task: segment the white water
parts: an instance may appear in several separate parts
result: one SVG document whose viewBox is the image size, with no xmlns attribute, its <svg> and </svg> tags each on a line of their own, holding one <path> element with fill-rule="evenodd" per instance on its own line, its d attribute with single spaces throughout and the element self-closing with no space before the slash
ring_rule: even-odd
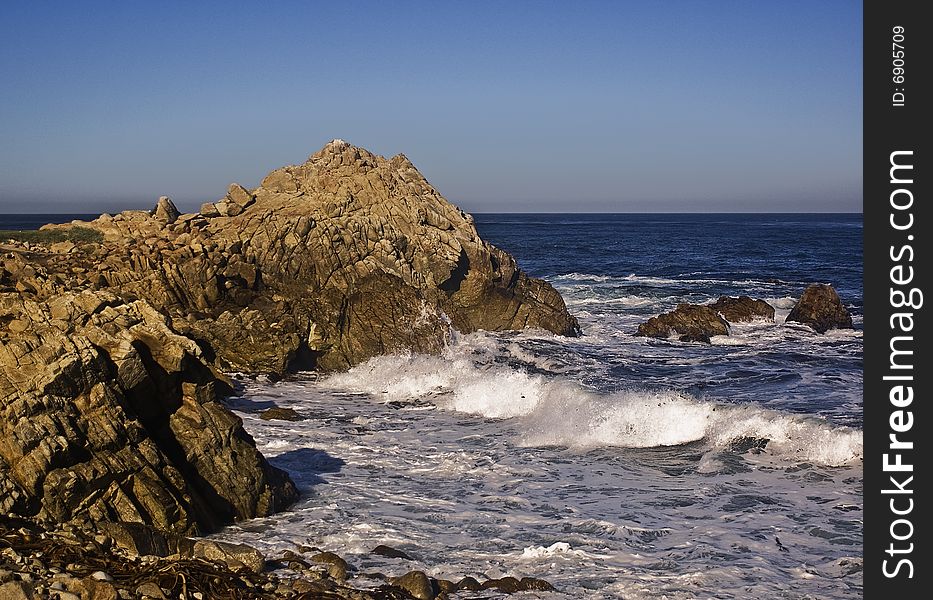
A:
<svg viewBox="0 0 933 600">
<path fill-rule="evenodd" d="M 310 545 L 342 554 L 360 573 L 376 571 L 394 576 L 418 568 L 437 578 L 535 576 L 551 581 L 561 592 L 532 596 L 563 598 L 856 598 L 861 596 L 862 439 L 859 404 L 861 331 L 833 331 L 824 337 L 784 320 L 793 303 L 782 286 L 760 281 L 761 293 L 776 309 L 776 323 L 741 323 L 709 345 L 640 339 L 631 335 L 638 322 L 681 301 L 709 301 L 715 295 L 696 290 L 709 283 L 572 275 L 554 282 L 584 326 L 585 337 L 565 340 L 543 332 L 457 336 L 443 356 L 381 356 L 340 375 L 278 382 L 249 381 L 232 402 L 262 452 L 276 465 L 292 473 L 303 498 L 291 511 L 227 528 L 218 537 L 252 544 L 272 555 Z M 304 421 L 262 421 L 257 414 L 272 405 L 294 408 Z M 395 547 L 416 558 L 413 562 L 369 554 L 380 543 Z M 354 585 L 372 585 L 372 579 L 358 578 Z"/>
</svg>

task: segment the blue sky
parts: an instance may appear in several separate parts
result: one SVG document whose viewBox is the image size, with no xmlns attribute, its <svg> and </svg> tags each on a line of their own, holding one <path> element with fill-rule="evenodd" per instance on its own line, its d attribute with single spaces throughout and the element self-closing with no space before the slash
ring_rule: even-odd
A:
<svg viewBox="0 0 933 600">
<path fill-rule="evenodd" d="M 152 206 L 159 195 L 170 195 L 185 209 L 221 197 L 232 180 L 252 188 L 274 167 L 301 162 L 335 136 L 387 156 L 403 151 L 448 199 L 473 212 L 861 211 L 862 2 L 813 1 L 419 2 L 6 2 L 0 3 L 4 34 L 0 43 L 0 212 L 98 211 Z"/>
</svg>

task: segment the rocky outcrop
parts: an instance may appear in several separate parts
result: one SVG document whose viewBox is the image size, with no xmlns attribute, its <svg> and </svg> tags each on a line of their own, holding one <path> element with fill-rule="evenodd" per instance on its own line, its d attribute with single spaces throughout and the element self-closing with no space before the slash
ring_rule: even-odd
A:
<svg viewBox="0 0 933 600">
<path fill-rule="evenodd" d="M 124 298 L 142 298 L 170 318 L 173 328 L 195 340 L 220 369 L 280 373 L 290 368 L 344 369 L 376 355 L 409 350 L 436 354 L 445 344 L 452 328 L 462 331 L 538 328 L 573 336 L 579 328 L 558 294 L 548 283 L 528 277 L 508 254 L 479 239 L 471 217 L 444 199 L 403 155 L 387 159 L 336 139 L 300 165 L 273 170 L 252 192 L 234 183 L 222 200 L 204 205 L 198 214 L 181 215 L 169 226 L 141 211 L 130 211 L 81 225 L 100 231 L 105 241 L 81 267 L 88 269 L 88 278 Z"/>
<path fill-rule="evenodd" d="M 809 326 L 817 332 L 822 334 L 833 328 L 846 328 L 851 329 L 853 325 L 851 316 L 843 304 L 834 288 L 830 285 L 824 284 L 811 284 L 804 291 L 801 297 L 787 316 L 786 321 L 799 322 Z"/>
<path fill-rule="evenodd" d="M 177 534 L 199 534 L 233 520 L 266 515 L 296 499 L 295 487 L 285 474 L 266 463 L 239 420 L 219 402 L 229 387 L 222 370 L 276 373 L 298 368 L 343 369 L 378 354 L 402 351 L 439 352 L 455 327 L 462 332 L 533 327 L 573 336 L 579 327 L 554 288 L 523 273 L 510 255 L 480 240 L 470 217 L 446 201 L 401 154 L 388 160 L 336 139 L 302 164 L 272 171 L 254 191 L 233 183 L 221 200 L 205 204 L 198 214 L 181 214 L 166 196 L 150 211 L 127 211 L 86 222 L 46 226 L 28 242 L 11 241 L 0 248 L 0 514 L 27 515 L 44 524 L 75 522 L 93 531 L 114 523 L 139 523 Z M 296 412 L 267 413 L 268 418 L 302 418 Z"/>
<path fill-rule="evenodd" d="M 760 319 L 774 322 L 774 308 L 763 300 L 751 298 L 745 295 L 737 297 L 722 296 L 709 306 L 730 323 L 748 322 Z"/>
<path fill-rule="evenodd" d="M 676 334 L 680 341 L 709 343 L 712 336 L 717 335 L 728 335 L 729 331 L 728 323 L 712 308 L 708 306 L 683 303 L 677 306 L 675 310 L 651 318 L 646 322 L 639 325 L 636 335 L 658 338 L 667 338 Z"/>
<path fill-rule="evenodd" d="M 164 316 L 142 300 L 127 301 L 107 291 L 48 292 L 55 287 L 33 266 L 18 267 L 10 262 L 19 292 L 0 293 L 0 512 L 29 515 L 44 523 L 79 521 L 94 527 L 110 521 L 145 522 L 164 530 L 190 534 L 209 531 L 232 520 L 270 514 L 297 498 L 295 488 L 286 475 L 267 464 L 237 418 L 218 402 L 225 388 L 195 342 L 170 329 Z"/>
</svg>

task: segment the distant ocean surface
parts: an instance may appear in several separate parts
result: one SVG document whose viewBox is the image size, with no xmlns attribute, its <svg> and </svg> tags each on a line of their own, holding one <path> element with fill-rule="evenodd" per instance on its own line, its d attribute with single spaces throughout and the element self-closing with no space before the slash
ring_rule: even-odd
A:
<svg viewBox="0 0 933 600">
<path fill-rule="evenodd" d="M 100 216 L 100 213 L 89 214 L 83 213 L 59 213 L 55 214 L 0 214 L 0 230 L 35 230 L 48 223 L 67 223 L 73 220 L 92 220 Z"/>
<path fill-rule="evenodd" d="M 861 598 L 862 589 L 862 215 L 839 215 L 551 215 L 474 215 L 480 236 L 513 254 L 525 270 L 554 284 L 582 325 L 584 336 L 570 340 L 539 331 L 458 335 L 443 356 L 380 356 L 345 373 L 318 379 L 309 373 L 277 382 L 248 379 L 230 403 L 271 463 L 289 470 L 302 492 L 302 500 L 288 512 L 231 526 L 216 537 L 250 543 L 273 554 L 307 545 L 337 552 L 360 570 L 398 575 L 415 568 L 454 581 L 463 576 L 543 576 L 562 591 L 541 598 Z M 763 299 L 776 308 L 776 323 L 739 324 L 706 344 L 634 337 L 637 324 L 682 302 L 702 303 L 740 293 Z M 807 283 L 832 283 L 853 315 L 855 329 L 819 334 L 784 319 Z M 262 421 L 257 413 L 272 405 L 294 408 L 305 421 Z M 370 555 L 379 543 L 406 551 L 414 561 Z"/>
</svg>

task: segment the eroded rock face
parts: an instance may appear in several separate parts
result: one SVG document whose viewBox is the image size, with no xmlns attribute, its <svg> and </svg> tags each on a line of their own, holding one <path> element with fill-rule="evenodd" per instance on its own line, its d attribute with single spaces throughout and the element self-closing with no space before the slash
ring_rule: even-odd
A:
<svg viewBox="0 0 933 600">
<path fill-rule="evenodd" d="M 731 323 L 748 322 L 758 319 L 762 319 L 774 322 L 774 308 L 765 301 L 758 299 L 753 299 L 748 296 L 731 297 L 721 296 L 717 301 L 709 305 L 711 309 L 717 312 L 727 321 Z"/>
<path fill-rule="evenodd" d="M 196 343 L 170 329 L 164 316 L 142 300 L 128 302 L 106 291 L 48 293 L 55 288 L 32 266 L 13 273 L 13 277 L 33 272 L 30 291 L 0 293 L 0 511 L 32 516 L 41 522 L 56 523 L 73 520 L 95 526 L 106 521 L 144 522 L 163 530 L 190 534 L 209 531 L 228 521 L 269 514 L 286 506 L 298 496 L 286 474 L 268 465 L 242 427 L 240 420 L 217 401 L 221 385 Z"/>
<path fill-rule="evenodd" d="M 728 324 L 715 310 L 708 306 L 682 303 L 673 311 L 653 317 L 638 327 L 637 335 L 658 338 L 667 338 L 677 333 L 679 341 L 696 341 L 709 343 L 712 336 L 717 335 L 728 335 L 729 331 Z"/>
<path fill-rule="evenodd" d="M 341 369 L 380 354 L 402 351 L 439 352 L 454 327 L 463 332 L 536 327 L 571 336 L 580 329 L 556 291 L 545 282 L 527 277 L 508 254 L 480 240 L 470 217 L 441 197 L 403 155 L 387 159 L 335 140 L 301 165 L 275 170 L 252 192 L 234 183 L 221 200 L 205 204 L 198 214 L 180 214 L 167 197 L 151 211 L 126 211 L 84 223 L 46 226 L 42 229 L 90 228 L 99 234 L 51 244 L 11 242 L 0 247 L 0 511 L 30 516 L 45 523 L 75 521 L 93 528 L 105 523 L 138 523 L 180 534 L 204 533 L 232 520 L 269 514 L 296 499 L 295 489 L 288 476 L 267 464 L 235 416 L 218 402 L 226 385 L 220 370 L 279 373 L 289 368 Z"/>
<path fill-rule="evenodd" d="M 852 328 L 852 318 L 843 304 L 834 288 L 830 285 L 822 284 L 811 284 L 804 291 L 800 299 L 791 310 L 786 320 L 806 324 L 820 334 L 834 328 Z"/>
<path fill-rule="evenodd" d="M 123 297 L 142 298 L 171 318 L 173 328 L 196 340 L 221 369 L 281 373 L 289 368 L 343 369 L 380 354 L 410 350 L 435 354 L 445 345 L 452 327 L 464 332 L 534 327 L 572 336 L 580 329 L 551 285 L 523 274 L 511 256 L 479 239 L 471 217 L 446 201 L 402 154 L 388 159 L 335 139 L 301 165 L 281 168 L 270 173 L 254 191 L 234 184 L 222 200 L 202 207 L 199 214 L 181 215 L 169 226 L 131 211 L 87 223 L 105 236 L 97 261 L 89 261 L 90 278 Z"/>
</svg>

